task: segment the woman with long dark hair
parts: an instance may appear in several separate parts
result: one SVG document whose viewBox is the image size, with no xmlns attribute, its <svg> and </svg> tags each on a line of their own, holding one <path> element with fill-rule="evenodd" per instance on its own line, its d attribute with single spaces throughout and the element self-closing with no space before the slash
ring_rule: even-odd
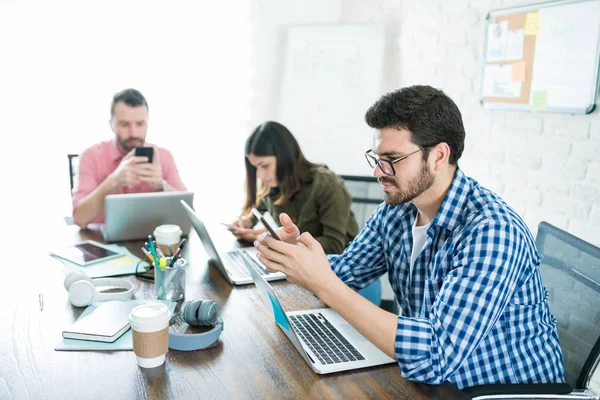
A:
<svg viewBox="0 0 600 400">
<path fill-rule="evenodd" d="M 308 232 L 319 241 L 327 254 L 340 254 L 358 232 L 358 226 L 351 208 L 351 197 L 342 179 L 324 165 L 310 163 L 304 156 L 296 140 L 289 130 L 280 123 L 269 121 L 258 126 L 246 141 L 245 150 L 246 178 L 246 199 L 240 219 L 234 225 L 233 234 L 240 239 L 253 242 L 264 230 L 251 228 L 255 222 L 251 210 L 255 208 L 262 212 L 268 211 L 277 221 L 281 213 L 287 213 L 302 232 Z"/>
</svg>

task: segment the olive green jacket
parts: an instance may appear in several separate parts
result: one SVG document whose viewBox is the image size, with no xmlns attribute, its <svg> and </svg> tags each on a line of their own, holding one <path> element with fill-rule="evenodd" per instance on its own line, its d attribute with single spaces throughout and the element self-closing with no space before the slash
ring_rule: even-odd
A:
<svg viewBox="0 0 600 400">
<path fill-rule="evenodd" d="M 302 178 L 302 186 L 299 192 L 287 203 L 280 205 L 274 204 L 279 196 L 279 192 L 276 188 L 271 191 L 269 195 L 261 200 L 258 207 L 263 212 L 268 210 L 279 224 L 279 215 L 284 212 L 288 214 L 301 232 L 308 232 L 320 243 L 327 254 L 341 254 L 348 244 L 358 234 L 358 226 L 354 215 L 351 209 L 351 197 L 341 178 L 325 166 L 313 168 L 308 176 Z"/>
</svg>

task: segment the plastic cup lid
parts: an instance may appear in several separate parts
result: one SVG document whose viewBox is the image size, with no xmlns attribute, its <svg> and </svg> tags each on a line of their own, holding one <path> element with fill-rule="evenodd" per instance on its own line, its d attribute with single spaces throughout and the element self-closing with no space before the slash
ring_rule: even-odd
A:
<svg viewBox="0 0 600 400">
<path fill-rule="evenodd" d="M 181 228 L 177 225 L 171 224 L 167 224 L 165 225 L 161 225 L 155 228 L 154 233 L 154 235 L 159 234 L 167 235 L 172 234 L 181 234 Z"/>
<path fill-rule="evenodd" d="M 140 326 L 161 325 L 167 324 L 170 319 L 171 315 L 168 307 L 164 304 L 160 303 L 148 303 L 137 306 L 130 311 L 129 318 L 130 322 Z"/>
</svg>

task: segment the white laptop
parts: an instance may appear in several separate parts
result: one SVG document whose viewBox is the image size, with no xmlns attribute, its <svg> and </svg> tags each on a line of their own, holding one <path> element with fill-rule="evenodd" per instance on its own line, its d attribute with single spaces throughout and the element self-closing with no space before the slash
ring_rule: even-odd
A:
<svg viewBox="0 0 600 400">
<path fill-rule="evenodd" d="M 143 239 L 153 234 L 154 229 L 159 225 L 168 224 L 180 225 L 183 235 L 188 235 L 191 224 L 185 212 L 181 209 L 180 201 L 184 201 L 192 206 L 194 193 L 188 192 L 154 192 L 149 193 L 121 194 L 107 195 L 105 199 L 105 208 L 106 222 L 103 228 L 104 239 L 109 242 Z"/>
<path fill-rule="evenodd" d="M 390 358 L 365 338 L 348 323 L 335 311 L 330 308 L 285 312 L 276 294 L 270 284 L 249 264 L 247 267 L 264 302 L 276 322 L 312 369 L 319 374 L 323 374 L 387 364 L 396 363 L 394 359 Z M 241 253 L 242 258 L 248 256 Z"/>
<path fill-rule="evenodd" d="M 269 273 L 256 257 L 256 249 L 253 247 L 247 247 L 240 249 L 242 253 L 248 256 L 246 259 L 242 258 L 240 253 L 238 252 L 233 244 L 225 251 L 219 251 L 210 236 L 204 224 L 189 205 L 182 201 L 181 204 L 199 237 L 211 261 L 225 277 L 231 283 L 235 285 L 241 285 L 254 283 L 249 273 L 246 264 L 250 263 L 255 266 L 261 275 L 267 280 L 281 280 L 286 278 L 285 274 L 279 272 L 273 273 Z"/>
</svg>

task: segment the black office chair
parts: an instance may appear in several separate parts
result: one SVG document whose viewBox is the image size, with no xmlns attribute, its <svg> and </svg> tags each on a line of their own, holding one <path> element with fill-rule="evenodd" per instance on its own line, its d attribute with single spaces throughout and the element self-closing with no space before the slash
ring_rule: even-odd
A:
<svg viewBox="0 0 600 400">
<path fill-rule="evenodd" d="M 359 228 L 362 229 L 369 218 L 378 206 L 384 201 L 382 192 L 379 183 L 375 177 L 347 175 L 340 175 L 349 191 L 352 197 L 352 202 L 351 207 L 356 217 Z"/>
<path fill-rule="evenodd" d="M 484 400 L 489 399 L 600 399 L 600 249 L 564 231 L 545 222 L 541 222 L 539 226 L 536 241 L 541 260 L 540 270 L 544 284 L 548 290 L 551 310 L 558 322 L 558 331 L 564 360 L 566 384 L 536 384 L 482 385 L 462 390 L 474 399 Z"/>
<path fill-rule="evenodd" d="M 67 154 L 68 160 L 69 171 L 70 185 L 71 196 L 72 195 L 75 181 L 77 176 L 78 168 L 78 154 Z M 67 225 L 72 225 L 74 224 L 72 216 L 65 216 L 64 218 Z"/>
<path fill-rule="evenodd" d="M 78 154 L 68 154 L 69 175 L 70 179 L 70 184 L 71 194 L 74 188 L 74 183 L 77 175 L 78 167 Z"/>
<path fill-rule="evenodd" d="M 380 185 L 375 177 L 344 175 L 341 176 L 352 197 L 351 208 L 354 214 L 360 229 L 362 229 L 369 218 L 375 210 L 383 201 L 383 196 L 380 187 Z M 359 291 L 360 294 L 375 304 L 391 311 L 395 310 L 394 305 L 395 301 L 382 301 L 381 296 L 381 280 L 377 281 Z"/>
</svg>

